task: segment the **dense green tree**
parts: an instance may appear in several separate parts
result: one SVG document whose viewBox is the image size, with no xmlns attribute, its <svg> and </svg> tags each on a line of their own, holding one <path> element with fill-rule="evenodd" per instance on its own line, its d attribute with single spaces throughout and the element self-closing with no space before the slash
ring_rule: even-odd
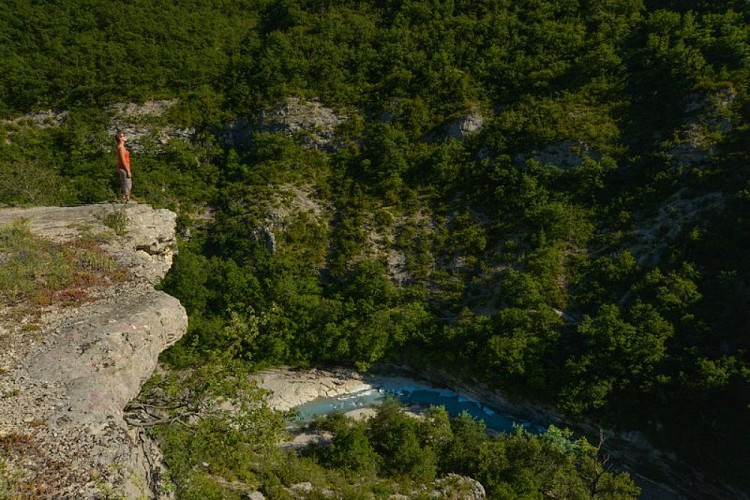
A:
<svg viewBox="0 0 750 500">
<path fill-rule="evenodd" d="M 374 450 L 383 457 L 382 472 L 389 475 L 400 475 L 411 478 L 420 482 L 429 482 L 435 478 L 437 457 L 433 448 L 429 446 L 423 446 L 418 432 L 419 422 L 402 412 L 399 405 L 394 401 L 383 403 L 375 417 L 370 421 L 368 433 Z"/>
<path fill-rule="evenodd" d="M 654 382 L 653 375 L 658 363 L 664 359 L 666 351 L 665 342 L 674 334 L 673 326 L 658 314 L 656 310 L 648 304 L 638 303 L 627 312 L 628 317 L 624 317 L 616 305 L 603 305 L 595 317 L 585 316 L 576 330 L 583 340 L 584 350 L 582 355 L 568 360 L 567 371 L 575 377 L 562 391 L 562 404 L 572 412 L 579 413 L 588 408 L 600 408 L 607 405 L 613 393 L 623 397 L 628 392 L 648 391 Z"/>
</svg>

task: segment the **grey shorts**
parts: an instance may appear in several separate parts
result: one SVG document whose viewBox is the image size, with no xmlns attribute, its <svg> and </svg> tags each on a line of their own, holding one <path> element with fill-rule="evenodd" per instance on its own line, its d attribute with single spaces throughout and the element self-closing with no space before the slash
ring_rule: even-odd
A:
<svg viewBox="0 0 750 500">
<path fill-rule="evenodd" d="M 127 177 L 127 171 L 123 169 L 118 169 L 119 174 L 121 183 L 122 193 L 124 195 L 129 195 L 132 188 L 132 177 L 130 178 Z"/>
</svg>

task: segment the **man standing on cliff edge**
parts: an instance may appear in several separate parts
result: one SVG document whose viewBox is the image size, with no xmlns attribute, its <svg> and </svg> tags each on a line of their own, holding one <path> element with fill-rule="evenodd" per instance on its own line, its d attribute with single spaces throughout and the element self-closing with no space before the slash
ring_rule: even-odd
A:
<svg viewBox="0 0 750 500">
<path fill-rule="evenodd" d="M 124 146 L 128 138 L 119 130 L 115 135 L 117 143 L 117 167 L 121 184 L 122 201 L 126 203 L 130 201 L 130 193 L 132 186 L 132 176 L 130 162 L 130 151 Z"/>
</svg>

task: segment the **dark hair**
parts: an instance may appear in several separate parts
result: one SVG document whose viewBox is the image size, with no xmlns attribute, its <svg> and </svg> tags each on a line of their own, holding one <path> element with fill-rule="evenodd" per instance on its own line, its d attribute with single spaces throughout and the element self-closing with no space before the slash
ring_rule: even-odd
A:
<svg viewBox="0 0 750 500">
<path fill-rule="evenodd" d="M 124 136 L 124 134 L 122 131 L 118 130 L 117 130 L 114 137 L 118 143 L 120 139 L 120 137 Z"/>
</svg>

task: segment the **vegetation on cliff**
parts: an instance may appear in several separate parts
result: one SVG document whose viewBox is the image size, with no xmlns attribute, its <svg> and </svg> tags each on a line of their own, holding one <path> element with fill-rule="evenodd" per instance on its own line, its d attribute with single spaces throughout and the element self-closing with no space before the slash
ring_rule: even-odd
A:
<svg viewBox="0 0 750 500">
<path fill-rule="evenodd" d="M 551 402 L 573 418 L 585 416 L 611 427 L 642 430 L 661 447 L 733 482 L 747 481 L 749 435 L 737 431 L 750 419 L 750 268 L 743 248 L 750 239 L 749 152 L 750 10 L 744 1 L 595 0 L 530 2 L 441 0 L 379 1 L 266 0 L 154 3 L 134 1 L 115 9 L 110 3 L 57 1 L 51 10 L 25 0 L 0 5 L 0 117 L 0 203 L 75 204 L 114 198 L 115 182 L 106 108 L 114 103 L 178 97 L 177 103 L 148 126 L 193 127 L 194 141 L 147 142 L 134 159 L 136 198 L 179 210 L 186 238 L 165 287 L 190 310 L 190 332 L 167 360 L 186 367 L 217 351 L 250 364 L 347 362 L 365 368 L 381 360 L 443 366 L 517 396 Z M 290 97 L 323 104 L 341 118 L 332 141 L 321 143 L 312 129 L 275 129 L 262 119 Z M 70 111 L 59 125 L 39 127 L 17 116 L 44 108 Z M 237 130 L 245 130 L 242 140 L 227 140 Z M 202 217 L 205 206 L 215 217 Z"/>
</svg>

